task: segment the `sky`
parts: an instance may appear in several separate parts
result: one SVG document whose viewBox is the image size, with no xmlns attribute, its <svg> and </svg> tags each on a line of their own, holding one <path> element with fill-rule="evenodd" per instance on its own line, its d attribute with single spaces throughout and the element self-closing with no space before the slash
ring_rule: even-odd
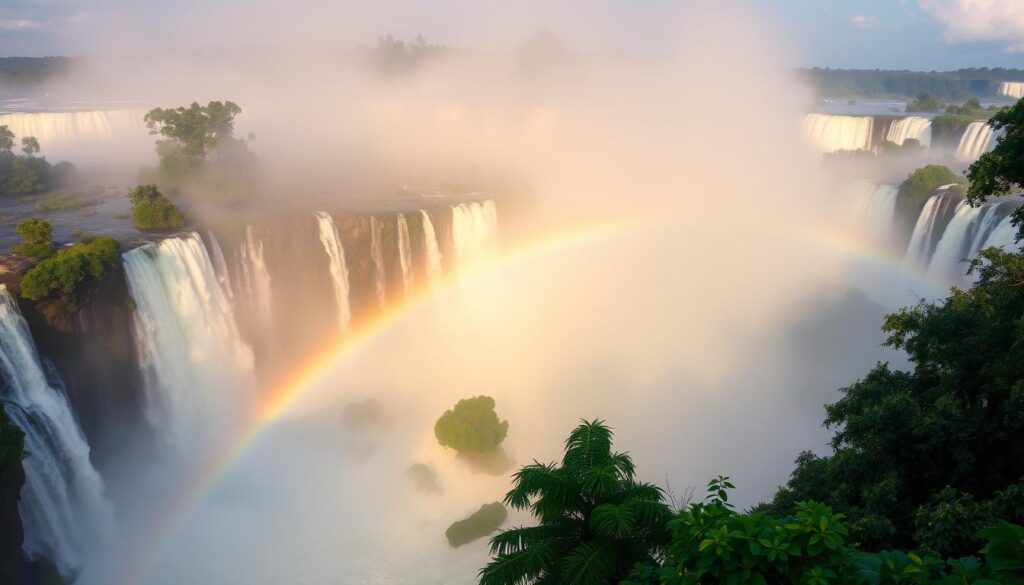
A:
<svg viewBox="0 0 1024 585">
<path fill-rule="evenodd" d="M 494 49 L 507 48 L 546 27 L 563 35 L 569 46 L 583 50 L 622 50 L 632 52 L 656 52 L 670 46 L 696 11 L 721 7 L 710 0 L 584 0 L 499 2 L 487 0 L 387 0 L 375 2 L 287 2 L 279 0 L 4 0 L 0 5 L 0 56 L 90 55 L 150 49 L 155 51 L 224 46 L 309 46 L 319 48 L 372 43 L 379 33 L 390 32 L 403 39 L 422 33 L 428 40 L 449 45 Z M 1024 67 L 1024 0 L 747 0 L 734 18 L 760 20 L 780 31 L 791 44 L 791 59 L 795 66 L 937 70 L 974 66 Z"/>
</svg>

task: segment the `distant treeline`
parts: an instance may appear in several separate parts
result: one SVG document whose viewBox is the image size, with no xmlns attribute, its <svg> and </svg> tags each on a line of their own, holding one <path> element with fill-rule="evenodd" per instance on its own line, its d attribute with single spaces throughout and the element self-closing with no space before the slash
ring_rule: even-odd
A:
<svg viewBox="0 0 1024 585">
<path fill-rule="evenodd" d="M 1024 81 L 1024 70 L 999 68 L 972 68 L 941 72 L 933 71 L 929 72 L 898 70 L 864 70 L 811 68 L 798 71 L 813 84 L 821 97 L 884 96 L 915 98 L 924 93 L 945 101 L 962 101 L 971 97 L 996 97 L 1002 81 Z"/>
<path fill-rule="evenodd" d="M 76 59 L 69 57 L 0 57 L 0 85 L 23 86 L 30 86 L 44 82 L 68 70 Z"/>
</svg>

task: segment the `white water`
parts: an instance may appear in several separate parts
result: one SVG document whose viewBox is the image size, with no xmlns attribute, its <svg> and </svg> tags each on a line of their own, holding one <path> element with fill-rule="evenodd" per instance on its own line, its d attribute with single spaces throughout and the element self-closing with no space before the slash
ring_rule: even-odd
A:
<svg viewBox="0 0 1024 585">
<path fill-rule="evenodd" d="M 370 221 L 371 243 L 371 258 L 374 269 L 374 280 L 376 296 L 378 301 L 378 306 L 383 310 L 385 303 L 385 270 L 381 237 L 381 227 L 379 221 L 376 217 L 371 216 Z"/>
<path fill-rule="evenodd" d="M 349 276 L 343 247 L 338 234 L 333 218 L 325 211 L 317 211 L 316 215 L 319 231 L 319 237 L 329 260 L 329 265 L 338 313 L 340 327 L 343 332 L 348 328 L 351 318 L 351 312 L 349 294 Z"/>
<path fill-rule="evenodd" d="M 999 201 L 972 207 L 963 200 L 957 206 L 955 215 L 943 232 L 942 237 L 928 263 L 927 275 L 937 282 L 953 284 L 964 284 L 968 282 L 966 263 L 962 260 L 974 258 L 981 249 L 991 246 L 1003 246 L 1008 248 L 1014 245 L 1015 228 L 1000 232 L 999 228 L 1010 223 L 1010 212 L 1020 204 L 1015 201 Z"/>
<path fill-rule="evenodd" d="M 842 150 L 869 150 L 872 145 L 872 136 L 874 119 L 869 117 L 841 116 L 812 113 L 805 116 L 803 120 L 803 128 L 805 136 L 821 151 L 825 153 L 830 153 Z"/>
<path fill-rule="evenodd" d="M 497 214 L 496 207 L 493 201 L 487 201 L 482 204 L 475 202 L 457 205 L 452 207 L 452 226 L 451 226 L 453 250 L 460 270 L 470 269 L 492 255 L 497 249 Z"/>
<path fill-rule="evenodd" d="M 141 150 L 149 156 L 152 152 L 152 140 L 143 122 L 144 112 L 133 110 L 99 110 L 95 111 L 0 114 L 0 125 L 6 125 L 16 136 L 16 144 L 20 145 L 21 138 L 34 135 L 41 144 L 42 154 L 54 161 L 67 158 L 73 162 L 98 161 L 113 148 L 130 147 L 137 152 L 142 145 L 150 147 Z"/>
<path fill-rule="evenodd" d="M 4 285 L 0 285 L 0 375 L 4 384 L 0 388 L 0 398 L 10 419 L 25 433 L 25 449 L 28 455 L 23 463 L 26 479 L 21 495 L 19 511 L 24 527 L 23 549 L 30 558 L 46 557 L 52 559 L 63 575 L 71 575 L 78 569 L 88 551 L 107 540 L 113 528 L 112 510 L 104 495 L 103 481 L 89 460 L 90 449 L 73 415 L 62 389 L 48 382 L 26 322 L 20 314 L 16 302 Z"/>
<path fill-rule="evenodd" d="M 130 293 L 135 303 L 134 327 L 141 368 L 144 374 L 147 418 L 166 442 L 179 448 L 195 444 L 197 439 L 209 436 L 230 420 L 238 405 L 238 395 L 254 387 L 254 363 L 252 349 L 241 339 L 227 294 L 218 281 L 212 262 L 198 234 L 192 233 L 185 236 L 165 239 L 159 244 L 148 244 L 124 254 L 124 264 Z"/>
<path fill-rule="evenodd" d="M 402 273 L 403 290 L 406 295 L 411 291 L 413 284 L 411 247 L 408 224 L 403 214 L 398 213 L 396 217 L 397 244 L 399 255 L 400 268 Z"/>
<path fill-rule="evenodd" d="M 240 256 L 243 279 L 251 308 L 262 332 L 268 336 L 271 332 L 273 322 L 271 280 L 268 268 L 264 258 L 264 249 L 262 241 L 257 237 L 253 226 L 249 225 L 246 229 L 246 238 L 240 249 Z"/>
<path fill-rule="evenodd" d="M 878 185 L 867 182 L 858 182 L 854 188 L 854 200 L 853 217 L 855 225 L 870 232 L 873 237 L 886 241 L 891 237 L 893 232 L 898 188 L 890 185 Z"/>
<path fill-rule="evenodd" d="M 432 222 L 427 211 L 421 210 L 421 214 L 424 238 L 424 246 L 426 258 L 426 270 L 428 278 L 431 284 L 436 284 L 441 278 L 443 274 L 442 257 Z"/>
<path fill-rule="evenodd" d="M 949 211 L 950 207 L 960 202 L 954 197 L 947 194 L 934 195 L 928 199 L 919 216 L 915 226 L 903 262 L 923 268 L 927 267 L 932 254 L 945 228 L 943 221 Z"/>
<path fill-rule="evenodd" d="M 222 288 L 229 298 L 233 298 L 233 294 L 230 283 L 230 277 L 223 252 L 218 240 L 212 230 L 208 232 L 213 263 L 218 281 Z"/>
<path fill-rule="evenodd" d="M 911 116 L 894 120 L 889 127 L 886 136 L 886 140 L 902 146 L 907 139 L 916 139 L 923 147 L 929 147 L 931 143 L 932 133 L 931 120 L 923 117 L 915 116 Z"/>
<path fill-rule="evenodd" d="M 1024 82 L 1003 82 L 1000 87 L 999 94 L 1018 99 L 1024 98 Z"/>
<path fill-rule="evenodd" d="M 957 159 L 963 162 L 974 162 L 984 153 L 990 151 L 995 147 L 997 135 L 987 123 L 983 121 L 969 123 L 959 143 L 956 154 Z"/>
</svg>

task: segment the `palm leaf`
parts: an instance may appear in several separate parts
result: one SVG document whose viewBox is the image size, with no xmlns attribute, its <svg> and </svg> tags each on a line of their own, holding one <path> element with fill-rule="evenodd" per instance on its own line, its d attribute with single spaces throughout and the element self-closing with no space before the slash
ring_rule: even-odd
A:
<svg viewBox="0 0 1024 585">
<path fill-rule="evenodd" d="M 573 585 L 606 585 L 617 581 L 618 574 L 618 560 L 613 549 L 608 546 L 589 542 L 581 544 L 574 549 L 563 559 L 561 566 L 563 573 L 563 582 Z"/>
<path fill-rule="evenodd" d="M 510 554 L 500 555 L 493 560 L 478 573 L 480 585 L 517 585 L 529 583 L 537 579 L 543 574 L 550 571 L 557 562 L 563 551 L 561 542 L 556 541 L 548 541 Z"/>
<path fill-rule="evenodd" d="M 611 460 L 611 451 L 613 431 L 600 420 L 585 421 L 572 431 L 566 442 L 565 453 L 563 457 L 563 466 L 571 469 L 582 470 L 592 466 L 606 463 Z"/>
<path fill-rule="evenodd" d="M 636 525 L 636 514 L 631 503 L 618 505 L 610 504 L 603 504 L 598 506 L 593 510 L 590 520 L 590 525 L 599 536 L 611 538 L 625 538 L 632 533 Z"/>
</svg>

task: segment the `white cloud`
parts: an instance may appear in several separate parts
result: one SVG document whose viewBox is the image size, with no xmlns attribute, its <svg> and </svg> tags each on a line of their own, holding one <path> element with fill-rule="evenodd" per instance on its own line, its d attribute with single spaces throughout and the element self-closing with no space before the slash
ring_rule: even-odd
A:
<svg viewBox="0 0 1024 585">
<path fill-rule="evenodd" d="M 922 10 L 933 17 L 943 29 L 943 37 L 949 43 L 972 42 L 993 42 L 1004 43 L 1006 52 L 1011 53 L 1024 52 L 1024 0 L 917 0 Z"/>
<path fill-rule="evenodd" d="M 38 28 L 42 26 L 42 23 L 38 21 L 25 19 L 20 19 L 4 20 L 0 19 L 0 30 L 14 31 Z"/>
<path fill-rule="evenodd" d="M 877 18 L 872 16 L 860 15 L 854 15 L 851 20 L 851 25 L 857 28 L 866 29 L 873 29 L 880 28 L 882 22 Z"/>
</svg>

